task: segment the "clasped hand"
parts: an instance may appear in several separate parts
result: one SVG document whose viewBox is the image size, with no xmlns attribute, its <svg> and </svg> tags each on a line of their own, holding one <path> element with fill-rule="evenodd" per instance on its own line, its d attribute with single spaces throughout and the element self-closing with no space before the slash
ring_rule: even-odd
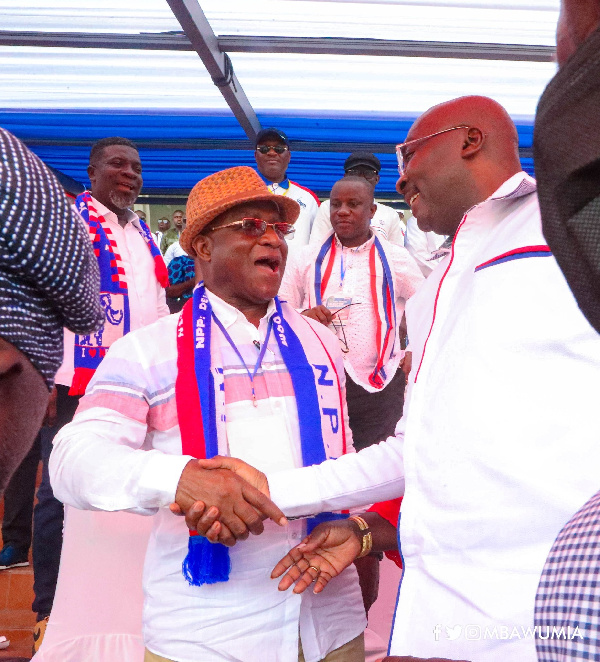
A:
<svg viewBox="0 0 600 662">
<path fill-rule="evenodd" d="M 246 539 L 250 533 L 257 535 L 264 531 L 263 519 L 269 518 L 279 525 L 285 525 L 287 521 L 283 513 L 269 498 L 268 482 L 265 475 L 239 459 L 216 456 L 210 459 L 192 460 L 186 465 L 179 481 L 174 502 L 170 507 L 173 514 L 185 516 L 187 526 L 208 538 L 212 542 L 218 542 L 232 547 L 237 541 Z"/>
</svg>

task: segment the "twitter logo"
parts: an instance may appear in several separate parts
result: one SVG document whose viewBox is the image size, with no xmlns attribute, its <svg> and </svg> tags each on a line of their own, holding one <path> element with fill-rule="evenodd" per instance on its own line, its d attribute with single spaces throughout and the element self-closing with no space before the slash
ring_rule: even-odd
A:
<svg viewBox="0 0 600 662">
<path fill-rule="evenodd" d="M 459 638 L 461 634 L 462 630 L 462 626 L 458 625 L 451 627 L 445 626 L 446 633 L 447 639 L 451 640 L 455 640 Z"/>
</svg>

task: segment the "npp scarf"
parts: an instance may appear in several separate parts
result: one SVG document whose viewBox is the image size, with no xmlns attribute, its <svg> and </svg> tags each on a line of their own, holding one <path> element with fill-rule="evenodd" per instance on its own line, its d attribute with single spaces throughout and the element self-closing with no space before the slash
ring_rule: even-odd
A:
<svg viewBox="0 0 600 662">
<path fill-rule="evenodd" d="M 100 301 L 105 314 L 104 324 L 97 332 L 87 335 L 75 335 L 74 362 L 75 371 L 69 395 L 82 395 L 93 375 L 112 343 L 130 331 L 130 317 L 127 285 L 126 280 L 122 277 L 125 273 L 109 223 L 96 210 L 93 199 L 89 192 L 85 191 L 76 198 L 76 208 L 88 227 L 95 255 L 98 261 L 101 279 L 100 290 Z M 169 285 L 166 266 L 159 250 L 153 240 L 149 228 L 140 218 L 140 234 L 145 241 L 154 259 L 156 279 L 164 288 Z"/>
<path fill-rule="evenodd" d="M 328 458 L 324 448 L 340 446 L 346 453 L 346 435 L 343 411 L 343 395 L 335 364 L 320 339 L 307 320 L 301 319 L 300 338 L 286 319 L 280 301 L 275 298 L 276 309 L 269 322 L 291 379 L 297 403 L 303 466 L 321 463 Z M 178 353 L 178 372 L 175 389 L 178 419 L 182 441 L 182 454 L 200 458 L 210 458 L 219 453 L 219 428 L 222 417 L 217 415 L 216 393 L 214 373 L 222 367 L 211 365 L 211 337 L 213 329 L 212 308 L 202 282 L 195 289 L 192 300 L 185 305 L 180 316 L 177 333 Z M 228 580 L 230 569 L 229 551 L 226 546 L 209 542 L 194 531 L 190 531 L 188 554 L 183 564 L 183 573 L 190 584 L 199 586 Z M 318 522 L 348 516 L 324 513 L 308 521 L 309 532 Z M 225 431 L 221 426 L 221 438 Z M 336 443 L 341 438 L 342 444 Z"/>
</svg>

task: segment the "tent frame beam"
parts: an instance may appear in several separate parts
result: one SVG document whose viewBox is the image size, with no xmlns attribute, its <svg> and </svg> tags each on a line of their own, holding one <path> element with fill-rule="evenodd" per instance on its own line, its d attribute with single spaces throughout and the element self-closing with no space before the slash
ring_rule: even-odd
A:
<svg viewBox="0 0 600 662">
<path fill-rule="evenodd" d="M 260 123 L 253 108 L 235 74 L 228 56 L 220 49 L 218 40 L 197 0 L 167 0 L 174 15 L 180 24 L 192 47 L 200 57 L 206 69 L 248 137 L 250 141 L 254 141 L 261 128 Z"/>
<path fill-rule="evenodd" d="M 278 37 L 262 36 L 216 36 L 198 5 L 196 13 L 186 6 L 197 4 L 194 0 L 168 0 L 170 5 L 182 6 L 180 12 L 186 33 L 103 34 L 95 33 L 0 31 L 0 46 L 25 46 L 190 51 L 197 50 L 211 76 L 222 77 L 225 72 L 223 53 L 232 52 L 386 56 L 550 62 L 554 60 L 555 50 L 554 46 L 488 43 L 339 38 Z M 188 29 L 193 37 L 186 36 Z M 241 89 L 236 78 L 236 88 Z"/>
</svg>

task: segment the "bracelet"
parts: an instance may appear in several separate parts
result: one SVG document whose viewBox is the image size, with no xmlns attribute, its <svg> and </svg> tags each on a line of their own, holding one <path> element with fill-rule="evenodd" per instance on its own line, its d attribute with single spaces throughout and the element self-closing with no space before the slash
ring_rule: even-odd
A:
<svg viewBox="0 0 600 662">
<path fill-rule="evenodd" d="M 373 545 L 372 534 L 368 524 L 362 517 L 355 515 L 348 517 L 349 520 L 354 522 L 359 528 L 361 535 L 361 549 L 359 555 L 355 558 L 361 558 L 370 554 Z"/>
</svg>

